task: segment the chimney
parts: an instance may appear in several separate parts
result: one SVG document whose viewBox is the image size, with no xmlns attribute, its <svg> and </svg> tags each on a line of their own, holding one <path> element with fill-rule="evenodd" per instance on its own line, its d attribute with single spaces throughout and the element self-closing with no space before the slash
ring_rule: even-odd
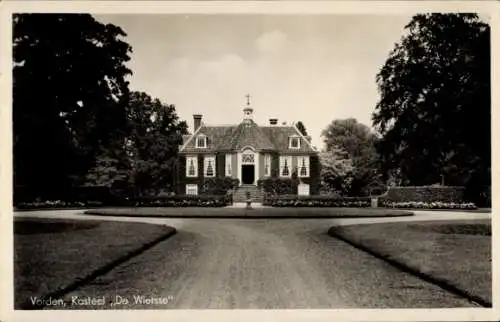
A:
<svg viewBox="0 0 500 322">
<path fill-rule="evenodd" d="M 278 123 L 278 119 L 274 118 L 270 118 L 269 120 L 269 124 L 272 125 L 277 125 Z"/>
<path fill-rule="evenodd" d="M 199 128 L 201 124 L 202 116 L 201 114 L 194 114 L 193 117 L 194 122 L 194 126 L 193 133 Z"/>
</svg>

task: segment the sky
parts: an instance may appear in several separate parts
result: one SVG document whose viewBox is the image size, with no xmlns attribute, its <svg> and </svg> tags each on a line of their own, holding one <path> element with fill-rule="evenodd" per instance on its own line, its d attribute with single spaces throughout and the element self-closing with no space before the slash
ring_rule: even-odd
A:
<svg viewBox="0 0 500 322">
<path fill-rule="evenodd" d="M 371 116 L 379 98 L 375 78 L 394 46 L 401 38 L 405 26 L 411 19 L 411 15 L 262 15 L 200 14 L 149 14 L 94 15 L 102 23 L 112 23 L 122 28 L 127 35 L 124 39 L 132 46 L 133 52 L 128 67 L 134 72 L 130 79 L 130 89 L 144 92 L 169 104 L 174 104 L 180 118 L 187 121 L 192 131 L 193 114 L 202 114 L 205 124 L 238 124 L 242 119 L 248 93 L 254 113 L 253 118 L 259 124 L 268 124 L 270 118 L 277 118 L 280 123 L 303 122 L 315 146 L 322 148 L 321 131 L 334 119 L 356 118 L 360 122 L 371 126 Z"/>
</svg>

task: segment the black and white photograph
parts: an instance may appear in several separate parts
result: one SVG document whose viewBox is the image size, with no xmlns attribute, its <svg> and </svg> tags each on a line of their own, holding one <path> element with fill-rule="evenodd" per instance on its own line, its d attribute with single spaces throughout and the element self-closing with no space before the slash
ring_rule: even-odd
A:
<svg viewBox="0 0 500 322">
<path fill-rule="evenodd" d="M 254 310 L 298 312 L 307 321 L 307 311 L 322 310 L 324 317 L 369 321 L 392 309 L 411 309 L 415 320 L 437 308 L 444 320 L 493 320 L 492 165 L 492 22 L 495 12 L 486 10 L 386 10 L 369 0 L 373 13 L 358 2 L 359 11 L 339 12 L 326 4 L 327 11 L 266 10 L 266 1 L 215 6 L 211 3 L 169 6 L 167 1 L 135 11 L 129 4 L 101 6 L 92 1 L 73 10 L 40 1 L 40 10 L 20 10 L 13 1 L 8 5 L 10 26 L 7 73 L 11 74 L 9 108 L 9 189 L 10 224 L 3 236 L 11 234 L 12 302 L 7 304 L 15 313 L 33 311 L 35 320 L 48 312 L 75 311 L 83 316 L 90 311 L 137 310 L 164 319 L 174 311 L 199 310 L 194 320 L 207 318 L 208 308 L 245 314 Z M 465 315 L 447 315 L 460 308 Z"/>
</svg>

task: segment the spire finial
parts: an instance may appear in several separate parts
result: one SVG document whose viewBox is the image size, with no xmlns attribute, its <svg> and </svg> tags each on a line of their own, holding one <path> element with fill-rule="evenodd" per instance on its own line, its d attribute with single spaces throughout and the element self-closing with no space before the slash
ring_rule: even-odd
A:
<svg viewBox="0 0 500 322">
<path fill-rule="evenodd" d="M 250 106 L 250 94 L 248 94 L 245 96 L 247 100 L 246 105 L 249 106 Z"/>
</svg>

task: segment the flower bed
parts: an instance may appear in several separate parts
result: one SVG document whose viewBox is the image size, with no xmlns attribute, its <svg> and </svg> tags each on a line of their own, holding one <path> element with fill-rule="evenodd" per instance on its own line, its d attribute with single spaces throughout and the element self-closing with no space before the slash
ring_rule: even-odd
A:
<svg viewBox="0 0 500 322">
<path fill-rule="evenodd" d="M 288 195 L 284 196 L 265 196 L 263 203 L 264 205 L 276 207 L 347 207 L 345 208 L 354 207 L 360 208 L 363 207 L 370 207 L 371 202 L 369 197 L 341 197 L 321 196 L 307 196 Z"/>
<path fill-rule="evenodd" d="M 471 210 L 478 209 L 474 203 L 466 203 L 444 202 L 437 201 L 435 202 L 420 202 L 422 201 L 414 202 L 399 202 L 381 201 L 379 206 L 383 207 L 392 208 L 418 209 L 454 209 Z"/>
<path fill-rule="evenodd" d="M 175 195 L 177 196 L 153 197 L 147 197 L 137 198 L 132 200 L 126 199 L 121 200 L 108 204 L 96 201 L 75 201 L 68 202 L 59 200 L 55 201 L 42 201 L 19 203 L 15 206 L 19 210 L 54 209 L 81 208 L 96 208 L 105 206 L 126 207 L 210 207 L 224 207 L 232 204 L 232 196 L 228 195 L 201 195 L 197 196 L 189 195 Z"/>
<path fill-rule="evenodd" d="M 141 207 L 223 207 L 232 204 L 232 196 L 228 195 L 176 195 L 176 196 L 144 198 L 138 199 L 133 202 L 134 206 Z"/>
<path fill-rule="evenodd" d="M 74 208 L 97 207 L 102 206 L 102 203 L 97 201 L 89 201 L 85 202 L 77 201 L 72 201 L 50 200 L 45 201 L 23 202 L 15 205 L 16 208 L 20 210 L 39 209 L 59 209 Z"/>
</svg>

